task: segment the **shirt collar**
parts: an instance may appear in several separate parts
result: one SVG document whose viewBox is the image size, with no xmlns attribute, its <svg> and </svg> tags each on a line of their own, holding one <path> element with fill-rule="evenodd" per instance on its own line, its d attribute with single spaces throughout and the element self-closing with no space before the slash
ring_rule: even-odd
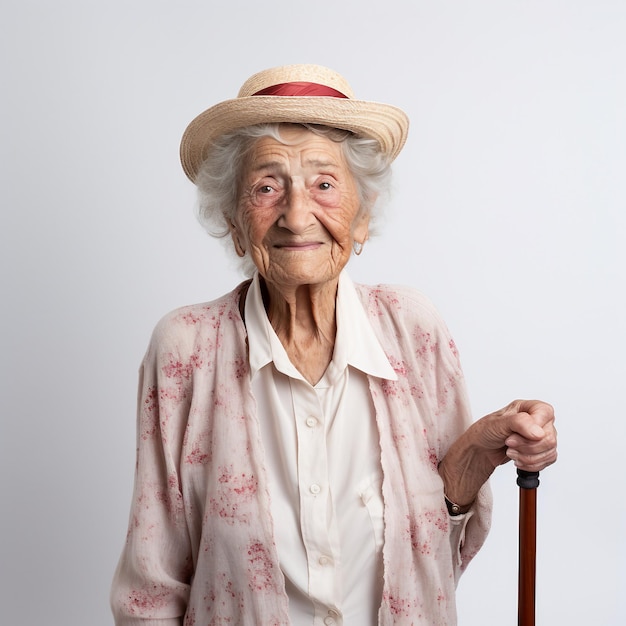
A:
<svg viewBox="0 0 626 626">
<path fill-rule="evenodd" d="M 368 320 L 353 283 L 344 270 L 339 277 L 336 308 L 337 334 L 332 361 L 324 377 L 332 380 L 342 372 L 349 365 L 371 376 L 397 381 L 397 377 Z M 263 367 L 272 362 L 279 371 L 293 378 L 303 379 L 301 375 L 290 361 L 283 346 L 270 323 L 264 307 L 258 271 L 254 276 L 246 297 L 245 306 L 245 318 L 248 335 L 250 368 L 252 377 Z"/>
</svg>

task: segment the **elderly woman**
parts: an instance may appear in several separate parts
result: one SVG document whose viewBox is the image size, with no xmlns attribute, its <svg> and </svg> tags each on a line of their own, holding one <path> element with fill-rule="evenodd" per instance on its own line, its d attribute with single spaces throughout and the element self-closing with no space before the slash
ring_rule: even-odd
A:
<svg viewBox="0 0 626 626">
<path fill-rule="evenodd" d="M 302 65 L 274 68 L 251 77 L 237 97 L 206 110 L 189 125 L 182 140 L 181 157 L 186 174 L 199 187 L 201 214 L 214 234 L 227 235 L 252 277 L 220 300 L 175 310 L 158 324 L 142 365 L 138 417 L 138 457 L 129 531 L 113 584 L 112 605 L 117 625 L 346 625 L 402 624 L 455 625 L 455 588 L 458 578 L 485 540 L 490 520 L 490 497 L 487 480 L 497 466 L 511 459 L 524 470 L 539 471 L 557 458 L 553 408 L 539 401 L 519 401 L 472 423 L 457 351 L 448 331 L 429 301 L 411 288 L 354 285 L 344 270 L 353 251 L 359 255 L 368 238 L 370 218 L 387 190 L 391 163 L 405 142 L 409 122 L 403 112 L 392 106 L 355 100 L 345 79 L 324 67 Z"/>
</svg>

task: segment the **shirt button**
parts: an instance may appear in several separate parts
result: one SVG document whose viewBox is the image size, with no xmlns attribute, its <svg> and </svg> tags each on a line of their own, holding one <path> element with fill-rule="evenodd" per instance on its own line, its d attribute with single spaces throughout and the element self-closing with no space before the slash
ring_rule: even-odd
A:
<svg viewBox="0 0 626 626">
<path fill-rule="evenodd" d="M 333 626 L 336 622 L 335 623 L 335 618 L 331 616 L 326 616 L 323 621 L 326 626 Z"/>
<path fill-rule="evenodd" d="M 313 428 L 317 426 L 318 420 L 314 417 L 311 416 L 306 419 L 306 424 L 309 428 Z"/>
<path fill-rule="evenodd" d="M 326 556 L 321 556 L 318 561 L 320 565 L 324 566 L 328 565 L 332 563 L 332 559 L 330 557 Z"/>
<path fill-rule="evenodd" d="M 321 488 L 320 485 L 316 484 L 312 484 L 310 487 L 310 492 L 315 495 L 317 495 L 321 492 Z"/>
</svg>

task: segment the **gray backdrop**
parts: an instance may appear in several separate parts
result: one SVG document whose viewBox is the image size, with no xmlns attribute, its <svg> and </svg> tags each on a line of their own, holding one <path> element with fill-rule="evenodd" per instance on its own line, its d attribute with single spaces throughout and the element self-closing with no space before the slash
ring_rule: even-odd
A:
<svg viewBox="0 0 626 626">
<path fill-rule="evenodd" d="M 625 330 L 623 321 L 626 141 L 626 4 L 621 0 L 456 0 L 252 1 L 78 0 L 3 0 L 0 16 L 2 160 L 2 306 L 0 471 L 4 478 L 0 524 L 0 621 L 8 626 L 102 626 L 111 623 L 108 605 L 109 584 L 125 536 L 134 465 L 136 373 L 154 323 L 171 308 L 219 296 L 240 281 L 219 244 L 203 233 L 193 217 L 195 194 L 178 165 L 178 143 L 185 126 L 201 109 L 235 95 L 245 77 L 268 66 L 315 61 L 347 75 L 359 98 L 388 101 L 407 110 L 412 122 L 408 146 L 397 161 L 394 198 L 381 232 L 350 265 L 355 281 L 406 283 L 425 291 L 440 308 L 459 345 L 477 418 L 517 397 L 539 397 L 556 405 L 561 449 L 560 463 L 544 472 L 539 495 L 538 624 L 617 625 L 626 623 L 623 446 L 625 432 L 623 404 Z M 513 466 L 505 466 L 494 477 L 495 509 L 492 535 L 459 585 L 460 626 L 516 623 L 517 493 Z"/>
</svg>

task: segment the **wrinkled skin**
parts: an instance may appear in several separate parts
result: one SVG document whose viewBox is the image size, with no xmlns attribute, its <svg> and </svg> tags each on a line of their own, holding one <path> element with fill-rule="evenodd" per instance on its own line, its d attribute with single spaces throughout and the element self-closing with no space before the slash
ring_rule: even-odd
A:
<svg viewBox="0 0 626 626">
<path fill-rule="evenodd" d="M 259 139 L 244 168 L 242 192 L 236 217 L 232 225 L 232 233 L 239 253 L 249 253 L 269 288 L 285 293 L 306 284 L 335 284 L 338 276 L 350 257 L 354 240 L 362 242 L 367 238 L 368 216 L 361 213 L 355 182 L 347 167 L 339 144 L 303 129 L 290 128 L 281 132 L 288 142 L 298 141 L 293 145 L 284 145 L 269 137 Z"/>
</svg>

